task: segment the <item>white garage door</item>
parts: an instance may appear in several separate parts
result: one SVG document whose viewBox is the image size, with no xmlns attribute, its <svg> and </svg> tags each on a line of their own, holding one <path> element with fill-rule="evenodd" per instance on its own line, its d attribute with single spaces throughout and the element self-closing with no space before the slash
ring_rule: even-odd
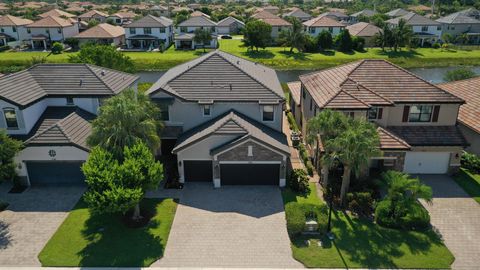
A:
<svg viewBox="0 0 480 270">
<path fill-rule="evenodd" d="M 450 159 L 450 152 L 407 152 L 406 154 L 404 168 L 404 172 L 412 174 L 443 174 L 447 172 Z"/>
</svg>

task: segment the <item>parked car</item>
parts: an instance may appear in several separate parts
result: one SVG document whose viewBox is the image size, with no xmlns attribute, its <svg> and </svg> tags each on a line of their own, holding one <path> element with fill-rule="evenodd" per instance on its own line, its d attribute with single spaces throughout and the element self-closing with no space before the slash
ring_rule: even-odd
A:
<svg viewBox="0 0 480 270">
<path fill-rule="evenodd" d="M 232 39 L 232 36 L 228 35 L 223 35 L 222 34 L 221 39 Z"/>
</svg>

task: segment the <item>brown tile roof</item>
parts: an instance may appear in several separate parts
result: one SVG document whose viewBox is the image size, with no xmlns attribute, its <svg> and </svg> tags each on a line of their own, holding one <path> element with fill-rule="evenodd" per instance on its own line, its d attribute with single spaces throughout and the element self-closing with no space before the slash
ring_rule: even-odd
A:
<svg viewBox="0 0 480 270">
<path fill-rule="evenodd" d="M 383 150 L 408 150 L 410 149 L 410 145 L 400 138 L 396 136 L 390 132 L 381 127 L 377 127 L 377 132 L 379 136 L 380 142 L 380 149 Z"/>
<path fill-rule="evenodd" d="M 46 12 L 39 15 L 39 17 L 46 18 L 44 17 L 52 16 L 61 17 L 72 18 L 77 16 L 73 14 L 57 9 L 53 9 L 51 10 Z"/>
<path fill-rule="evenodd" d="M 323 108 L 332 109 L 361 109 L 366 110 L 370 108 L 368 104 L 357 98 L 345 91 L 340 91 L 330 99 L 323 107 Z"/>
<path fill-rule="evenodd" d="M 376 35 L 377 33 L 381 33 L 382 29 L 372 24 L 364 22 L 360 22 L 355 24 L 347 26 L 346 28 L 352 36 L 367 37 L 372 37 Z"/>
<path fill-rule="evenodd" d="M 109 15 L 105 13 L 95 10 L 92 10 L 90 11 L 89 11 L 85 13 L 78 16 L 78 18 L 91 18 L 95 15 L 98 15 L 102 17 L 108 17 Z"/>
<path fill-rule="evenodd" d="M 296 81 L 287 83 L 289 89 L 291 94 L 290 96 L 293 100 L 295 104 L 299 105 L 300 104 L 301 92 L 301 82 L 300 81 Z"/>
<path fill-rule="evenodd" d="M 52 27 L 66 27 L 73 26 L 73 22 L 71 20 L 58 17 L 54 16 L 50 16 L 43 18 L 28 25 L 27 27 L 32 28 Z"/>
<path fill-rule="evenodd" d="M 303 23 L 305 25 L 309 27 L 344 27 L 345 25 L 325 15 L 321 15 L 317 17 L 309 20 Z"/>
<path fill-rule="evenodd" d="M 480 77 L 470 79 L 452 82 L 448 83 L 441 84 L 438 86 L 455 95 L 458 96 L 467 102 L 460 107 L 458 118 L 459 122 L 470 128 L 480 134 Z"/>
<path fill-rule="evenodd" d="M 272 26 L 291 26 L 291 23 L 283 19 L 282 18 L 271 13 L 266 11 L 262 11 L 252 15 L 252 19 L 253 18 L 263 21 L 268 24 Z"/>
<path fill-rule="evenodd" d="M 33 21 L 31 20 L 21 18 L 10 15 L 3 15 L 5 16 L 0 16 L 0 26 L 16 26 L 27 25 L 33 23 Z"/>
<path fill-rule="evenodd" d="M 392 133 L 404 140 L 407 143 L 412 146 L 468 146 L 468 143 L 461 132 L 457 126 L 390 126 L 386 129 Z"/>
<path fill-rule="evenodd" d="M 123 27 L 111 25 L 107 23 L 103 23 L 95 26 L 82 32 L 75 36 L 75 38 L 85 39 L 94 38 L 92 39 L 99 38 L 116 38 L 125 35 L 125 31 Z"/>
<path fill-rule="evenodd" d="M 118 12 L 112 15 L 109 16 L 116 17 L 130 19 L 132 19 L 136 17 L 136 13 L 130 12 Z"/>
</svg>

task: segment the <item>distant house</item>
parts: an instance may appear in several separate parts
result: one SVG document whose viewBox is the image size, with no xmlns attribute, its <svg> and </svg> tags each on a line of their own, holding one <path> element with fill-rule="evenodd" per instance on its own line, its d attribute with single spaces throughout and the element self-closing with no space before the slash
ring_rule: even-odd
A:
<svg viewBox="0 0 480 270">
<path fill-rule="evenodd" d="M 271 36 L 274 40 L 278 38 L 281 31 L 284 30 L 291 29 L 292 26 L 293 25 L 284 19 L 278 16 L 266 11 L 261 11 L 251 16 L 253 17 L 252 18 L 260 20 L 272 26 Z"/>
<path fill-rule="evenodd" d="M 113 14 L 108 17 L 108 19 L 112 19 L 116 25 L 123 25 L 127 23 L 132 22 L 137 15 L 135 13 L 131 12 L 118 12 L 114 14 Z"/>
<path fill-rule="evenodd" d="M 271 6 L 266 6 L 262 8 L 262 10 L 268 12 L 272 14 L 278 14 L 280 10 L 279 7 L 275 6 L 273 6 L 269 5 Z"/>
<path fill-rule="evenodd" d="M 58 9 L 53 9 L 39 15 L 38 16 L 42 18 L 48 17 L 51 16 L 65 18 L 74 18 L 77 16 L 75 15 Z"/>
<path fill-rule="evenodd" d="M 293 81 L 295 82 L 291 82 L 287 83 L 288 88 L 290 91 L 290 95 L 289 104 L 290 110 L 295 119 L 296 123 L 299 127 L 302 126 L 302 121 L 301 100 L 301 82 L 299 81 Z"/>
<path fill-rule="evenodd" d="M 21 42 L 30 39 L 30 35 L 27 30 L 26 25 L 33 23 L 33 21 L 26 19 L 21 18 L 10 15 L 0 16 L 0 46 L 4 46 L 11 42 L 16 42 L 15 45 L 16 46 L 20 45 Z"/>
<path fill-rule="evenodd" d="M 105 13 L 96 10 L 92 10 L 78 16 L 79 21 L 83 21 L 88 23 L 89 21 L 94 19 L 101 23 L 104 23 L 108 17 L 109 15 Z"/>
<path fill-rule="evenodd" d="M 352 23 L 354 23 L 359 22 L 359 18 L 362 17 L 370 18 L 371 17 L 379 13 L 373 10 L 368 9 L 364 9 L 364 10 L 351 14 L 350 17 L 349 21 Z"/>
<path fill-rule="evenodd" d="M 200 11 L 197 10 L 193 12 L 190 15 L 190 17 L 203 16 L 209 19 L 211 19 L 211 16 L 208 15 Z"/>
<path fill-rule="evenodd" d="M 150 8 L 149 9 L 149 13 L 150 13 L 155 16 L 160 17 L 158 16 L 169 17 L 170 15 L 170 14 L 167 7 L 162 6 L 158 5 L 155 5 Z"/>
<path fill-rule="evenodd" d="M 370 23 L 362 22 L 360 22 L 355 24 L 347 26 L 346 28 L 352 36 L 360 37 L 364 39 L 365 39 L 365 44 L 367 47 L 371 47 L 375 46 L 375 42 L 374 39 L 375 35 L 382 32 L 382 29 Z"/>
<path fill-rule="evenodd" d="M 159 48 L 161 44 L 164 48 L 168 48 L 173 41 L 173 21 L 165 17 L 156 17 L 152 15 L 148 15 L 125 26 L 125 36 L 128 49 L 139 49 L 146 50 Z"/>
<path fill-rule="evenodd" d="M 241 31 L 240 30 L 244 28 L 245 24 L 241 21 L 233 17 L 229 16 L 230 17 L 225 18 L 217 23 L 217 30 L 218 34 L 237 34 Z"/>
<path fill-rule="evenodd" d="M 93 43 L 109 45 L 120 46 L 125 44 L 125 30 L 120 26 L 114 26 L 107 23 L 102 23 L 84 31 L 73 37 L 78 39 L 80 44 L 87 43 Z"/>
<path fill-rule="evenodd" d="M 349 23 L 350 17 L 344 13 L 339 11 L 329 11 L 319 15 L 318 17 L 328 17 L 337 21 L 345 24 Z"/>
<path fill-rule="evenodd" d="M 412 27 L 414 37 L 418 42 L 420 46 L 424 46 L 425 42 L 432 44 L 436 42 L 441 39 L 442 31 L 442 25 L 438 22 L 432 20 L 421 15 L 411 12 L 410 12 L 405 15 L 391 19 L 386 21 L 389 25 L 395 27 L 402 19 L 406 21 L 406 25 Z"/>
<path fill-rule="evenodd" d="M 68 38 L 76 36 L 79 32 L 78 23 L 73 19 L 64 19 L 59 17 L 49 16 L 32 23 L 26 26 L 27 30 L 31 37 L 30 40 L 32 48 L 33 49 L 43 48 L 45 50 L 53 44 L 53 42 L 64 42 Z"/>
<path fill-rule="evenodd" d="M 334 36 L 338 35 L 341 31 L 341 30 L 345 28 L 345 25 L 325 15 L 321 15 L 317 17 L 303 23 L 306 33 L 314 37 L 318 36 L 322 31 L 326 31 L 330 32 L 332 36 Z"/>
<path fill-rule="evenodd" d="M 413 6 L 409 6 L 408 9 L 410 11 L 424 14 L 432 11 L 432 7 L 430 7 L 423 5 L 415 5 Z"/>
<path fill-rule="evenodd" d="M 303 11 L 302 9 L 298 8 L 293 8 L 290 12 L 283 14 L 283 17 L 294 17 L 298 19 L 299 21 L 304 22 L 309 20 L 313 17 L 311 15 Z"/>
<path fill-rule="evenodd" d="M 480 21 L 473 16 L 468 16 L 467 13 L 460 11 L 435 20 L 442 25 L 442 33 L 446 33 L 450 34 L 454 38 L 455 38 L 461 35 L 466 35 L 468 39 L 468 43 L 473 44 L 480 44 Z"/>
<path fill-rule="evenodd" d="M 175 44 L 175 48 L 180 49 L 194 49 L 198 47 L 215 48 L 217 47 L 217 24 L 204 16 L 194 16 L 185 21 L 181 23 L 176 27 Z M 202 29 L 210 31 L 212 38 L 209 44 L 196 44 L 194 40 L 194 33 L 196 29 Z"/>
<path fill-rule="evenodd" d="M 401 17 L 402 16 L 406 15 L 411 12 L 401 8 L 398 8 L 384 14 L 391 18 Z"/>
<path fill-rule="evenodd" d="M 463 10 L 458 13 L 462 13 L 461 14 L 478 20 L 480 20 L 480 11 L 474 8 L 469 8 L 464 10 Z"/>
</svg>

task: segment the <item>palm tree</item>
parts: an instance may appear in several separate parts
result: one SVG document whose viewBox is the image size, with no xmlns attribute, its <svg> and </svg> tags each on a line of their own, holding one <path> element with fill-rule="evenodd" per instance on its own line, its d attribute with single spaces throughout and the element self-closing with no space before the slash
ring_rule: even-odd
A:
<svg viewBox="0 0 480 270">
<path fill-rule="evenodd" d="M 411 44 L 411 42 L 413 38 L 413 31 L 411 27 L 406 24 L 406 20 L 402 19 L 400 19 L 397 26 L 393 29 L 393 44 L 395 53 L 397 51 L 399 47 L 402 47 Z"/>
<path fill-rule="evenodd" d="M 379 148 L 379 137 L 374 125 L 364 120 L 350 119 L 349 124 L 347 129 L 341 133 L 333 140 L 327 141 L 326 146 L 328 152 L 332 153 L 332 157 L 338 159 L 343 164 L 344 172 L 342 178 L 341 195 L 340 193 L 341 204 L 345 206 L 346 197 L 350 184 L 351 173 L 353 172 L 357 177 L 367 168 L 371 157 L 376 156 L 380 154 Z"/>
<path fill-rule="evenodd" d="M 390 28 L 386 23 L 383 27 L 382 31 L 381 31 L 374 36 L 376 44 L 382 48 L 382 51 L 385 51 L 385 47 L 391 47 L 392 43 L 392 32 Z"/>
<path fill-rule="evenodd" d="M 292 28 L 287 30 L 284 30 L 280 33 L 279 37 L 279 41 L 283 46 L 290 47 L 290 53 L 292 53 L 294 48 L 295 48 L 299 51 L 303 51 L 305 46 L 306 36 L 306 35 L 303 30 L 303 27 L 301 23 L 298 19 L 294 17 L 287 18 L 287 20 L 291 22 L 292 26 Z"/>
</svg>

